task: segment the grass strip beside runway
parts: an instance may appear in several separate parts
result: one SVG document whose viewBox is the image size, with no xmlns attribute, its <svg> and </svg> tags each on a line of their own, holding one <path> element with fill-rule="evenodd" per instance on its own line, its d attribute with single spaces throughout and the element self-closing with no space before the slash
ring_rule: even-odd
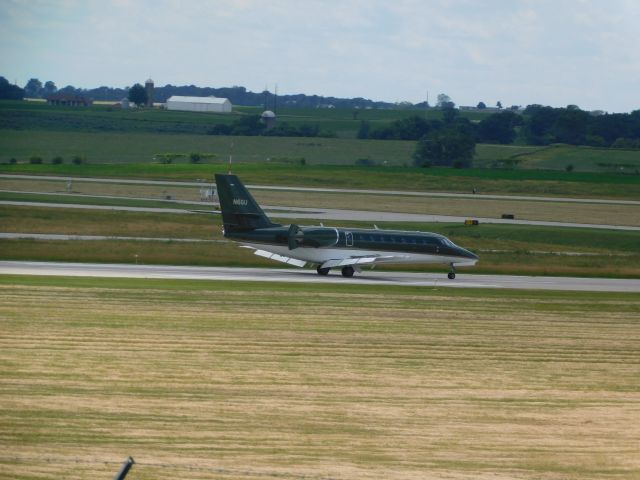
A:
<svg viewBox="0 0 640 480">
<path fill-rule="evenodd" d="M 640 242 L 640 232 L 527 226 L 523 225 L 496 225 L 484 224 L 474 227 L 450 224 L 380 223 L 379 228 L 431 231 L 445 235 L 458 244 L 478 253 L 481 257 L 478 265 L 468 270 L 478 273 L 622 277 L 640 277 L 640 255 L 637 247 Z M 117 240 L 102 241 L 12 240 L 0 240 L 0 260 L 20 260 L 121 263 L 217 266 L 261 266 L 276 267 L 284 265 L 258 257 L 230 242 L 214 244 Z M 79 235 L 90 235 L 190 239 L 223 240 L 219 215 L 184 215 L 169 213 L 130 212 L 33 207 L 0 206 L 0 220 L 3 232 Z M 446 266 L 402 265 L 393 268 L 402 270 L 446 272 Z M 370 228 L 372 224 L 361 222 L 334 222 L 330 225 Z M 307 220 L 299 220 L 301 225 L 317 223 Z M 282 223 L 297 222 L 294 218 Z"/>
<path fill-rule="evenodd" d="M 462 169 L 440 168 L 367 167 L 324 165 L 294 165 L 275 162 L 239 163 L 234 153 L 233 171 L 247 184 L 332 188 L 370 189 L 470 193 L 475 188 L 479 193 L 505 195 L 529 195 L 638 200 L 638 188 L 640 176 L 633 174 L 599 173 L 500 169 Z M 225 161 L 206 164 L 94 163 L 79 165 L 24 164 L 10 165 L 0 164 L 0 174 L 55 175 L 66 177 L 96 177 L 130 179 L 193 181 L 200 179 L 212 179 L 214 173 L 227 173 L 228 151 L 219 157 Z M 379 142 L 373 142 L 372 147 L 379 148 Z"/>
</svg>

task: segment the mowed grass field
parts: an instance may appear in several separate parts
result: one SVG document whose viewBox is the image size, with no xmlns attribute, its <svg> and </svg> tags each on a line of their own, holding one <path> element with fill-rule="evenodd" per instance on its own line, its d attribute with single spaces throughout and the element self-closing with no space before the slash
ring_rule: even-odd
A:
<svg viewBox="0 0 640 480">
<path fill-rule="evenodd" d="M 7 161 L 12 157 L 27 163 L 31 156 L 40 156 L 48 162 L 57 154 L 70 163 L 73 156 L 78 155 L 85 157 L 89 163 L 153 163 L 156 156 L 169 153 L 178 153 L 186 156 L 176 161 L 187 162 L 189 153 L 194 152 L 215 156 L 214 161 L 225 162 L 231 154 L 236 162 L 251 163 L 261 162 L 300 163 L 303 158 L 306 164 L 353 165 L 359 158 L 367 158 L 378 164 L 386 162 L 391 165 L 411 165 L 411 158 L 416 142 L 398 141 L 383 141 L 331 138 L 257 137 L 235 137 L 188 134 L 174 134 L 142 132 L 67 132 L 40 130 L 0 130 L 0 143 L 3 147 L 0 160 Z"/>
<path fill-rule="evenodd" d="M 232 170 L 247 184 L 309 187 L 444 192 L 469 194 L 474 191 L 483 194 L 551 196 L 640 200 L 640 175 L 628 175 L 605 173 L 563 172 L 523 170 L 370 167 L 315 165 L 300 165 L 264 162 L 256 163 L 233 164 Z M 214 173 L 228 173 L 229 166 L 226 159 L 207 164 L 103 164 L 63 165 L 0 164 L 0 174 L 52 175 L 61 177 L 60 189 L 64 189 L 64 183 L 68 177 L 85 177 L 121 179 L 195 181 L 204 179 L 212 182 Z M 0 186 L 9 180 L 2 178 Z"/>
<path fill-rule="evenodd" d="M 111 478 L 130 454 L 137 462 L 127 478 L 252 479 L 268 478 L 401 479 L 616 479 L 640 477 L 640 357 L 640 297 L 630 294 L 472 291 L 447 289 L 296 285 L 112 279 L 76 279 L 0 276 L 0 477 L 16 479 L 80 479 Z"/>
<path fill-rule="evenodd" d="M 191 133 L 169 133 L 101 130 L 92 132 L 44 130 L 18 130 L 0 129 L 0 161 L 7 162 L 12 158 L 27 163 L 32 156 L 40 156 L 46 164 L 59 155 L 69 164 L 75 155 L 83 156 L 89 163 L 155 163 L 159 154 L 178 153 L 186 155 L 175 162 L 187 162 L 191 151 L 214 156 L 208 161 L 225 162 L 231 154 L 237 163 L 299 163 L 303 160 L 308 165 L 353 165 L 362 160 L 378 165 L 409 167 L 413 165 L 412 156 L 416 146 L 416 141 L 388 140 L 361 140 L 354 138 L 335 138 L 215 136 Z M 532 169 L 564 170 L 569 164 L 577 172 L 593 172 L 637 174 L 640 164 L 640 151 L 608 149 L 562 145 L 547 147 L 477 144 L 474 162 L 477 167 L 497 165 L 517 158 L 519 168 Z"/>
</svg>

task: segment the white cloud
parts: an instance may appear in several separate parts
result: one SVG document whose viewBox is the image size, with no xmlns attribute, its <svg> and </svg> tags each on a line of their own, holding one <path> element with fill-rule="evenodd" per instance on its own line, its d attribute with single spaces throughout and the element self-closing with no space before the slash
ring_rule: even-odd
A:
<svg viewBox="0 0 640 480">
<path fill-rule="evenodd" d="M 159 84 L 192 84 L 212 86 L 243 85 L 255 91 L 278 82 L 281 92 L 345 96 L 362 96 L 377 99 L 422 101 L 429 90 L 431 97 L 446 91 L 458 104 L 474 104 L 480 101 L 526 104 L 535 102 L 556 105 L 575 103 L 586 108 L 626 111 L 640 107 L 637 83 L 640 72 L 640 57 L 635 34 L 640 20 L 640 4 L 632 0 L 513 0 L 427 0 L 397 0 L 393 2 L 358 0 L 261 1 L 257 0 L 208 1 L 148 0 L 77 1 L 7 0 L 0 2 L 0 74 L 24 84 L 30 77 L 87 87 L 102 85 L 125 86 L 152 77 Z"/>
</svg>

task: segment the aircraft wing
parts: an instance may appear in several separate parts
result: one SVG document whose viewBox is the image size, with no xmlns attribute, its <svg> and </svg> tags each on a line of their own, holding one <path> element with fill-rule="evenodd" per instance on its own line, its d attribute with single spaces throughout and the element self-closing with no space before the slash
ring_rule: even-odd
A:
<svg viewBox="0 0 640 480">
<path fill-rule="evenodd" d="M 300 267 L 304 267 L 307 262 L 289 257 L 284 256 L 274 253 L 248 246 L 242 246 L 242 248 L 248 248 L 254 250 L 254 254 L 259 256 L 273 260 L 278 261 Z"/>
<path fill-rule="evenodd" d="M 319 267 L 327 268 L 341 267 L 351 265 L 373 265 L 377 263 L 381 263 L 408 258 L 404 255 L 371 255 L 369 256 L 353 256 L 344 258 L 332 259 L 326 261 Z M 304 267 L 307 263 L 306 261 L 293 258 L 253 247 L 244 244 L 241 248 L 248 248 L 254 250 L 254 254 L 262 257 L 300 267 Z"/>
</svg>

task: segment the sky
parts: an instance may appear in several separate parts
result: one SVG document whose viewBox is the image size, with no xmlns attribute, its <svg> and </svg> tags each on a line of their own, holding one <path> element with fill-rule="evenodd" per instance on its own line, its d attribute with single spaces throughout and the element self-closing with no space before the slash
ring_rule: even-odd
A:
<svg viewBox="0 0 640 480">
<path fill-rule="evenodd" d="M 445 93 L 458 105 L 475 105 L 481 101 L 492 107 L 499 100 L 504 106 L 538 104 L 555 106 L 578 105 L 581 109 L 625 112 L 640 109 L 640 1 L 634 0 L 166 0 L 0 0 L 0 75 L 23 87 L 30 78 L 54 81 L 59 88 L 68 85 L 84 88 L 130 86 L 152 78 L 156 86 L 192 84 L 203 87 L 243 86 L 252 91 L 274 90 L 276 84 L 279 94 L 313 94 L 348 98 L 362 97 L 380 101 L 418 103 L 428 99 L 433 106 L 439 93 Z"/>
</svg>

